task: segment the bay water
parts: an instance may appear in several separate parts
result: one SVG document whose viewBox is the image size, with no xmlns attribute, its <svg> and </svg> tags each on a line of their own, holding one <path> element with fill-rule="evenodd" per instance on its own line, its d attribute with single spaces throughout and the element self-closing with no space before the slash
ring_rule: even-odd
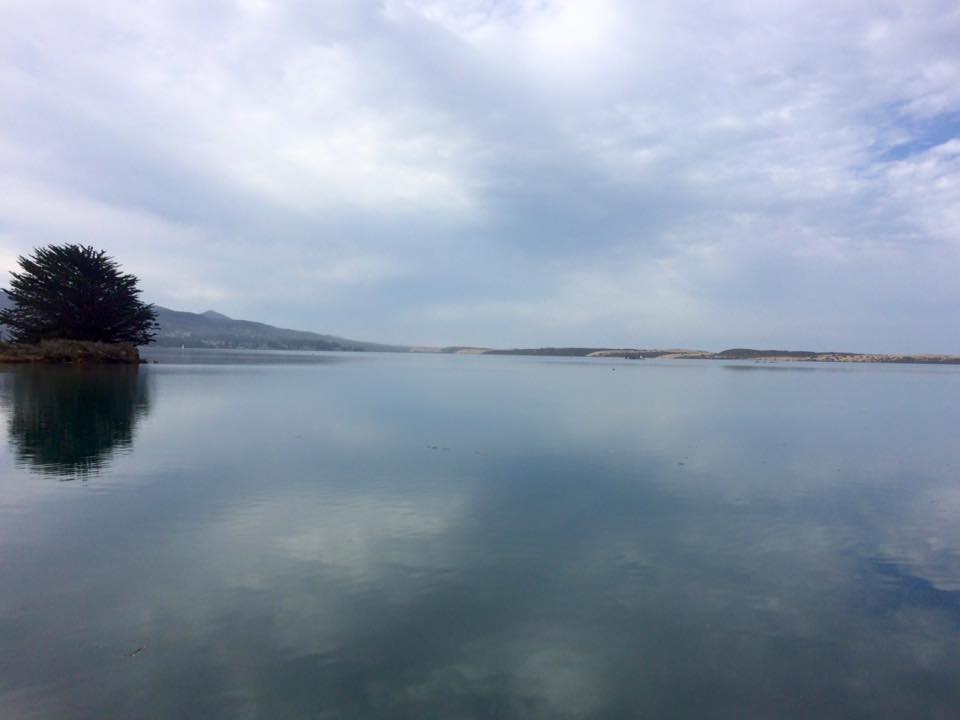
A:
<svg viewBox="0 0 960 720">
<path fill-rule="evenodd" d="M 392 354 L 150 350 L 154 364 L 132 367 L 0 367 L 0 718 L 956 718 L 960 704 L 960 368 L 943 366 L 720 362 Z"/>
</svg>

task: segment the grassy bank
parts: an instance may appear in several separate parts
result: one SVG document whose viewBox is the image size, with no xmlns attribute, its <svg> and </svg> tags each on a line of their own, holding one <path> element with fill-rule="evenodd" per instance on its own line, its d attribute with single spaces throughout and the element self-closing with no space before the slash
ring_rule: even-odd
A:
<svg viewBox="0 0 960 720">
<path fill-rule="evenodd" d="M 26 344 L 0 343 L 0 363 L 89 363 L 118 364 L 136 364 L 142 362 L 136 346 L 128 343 L 107 343 L 67 340 L 51 340 L 35 344 Z"/>
</svg>

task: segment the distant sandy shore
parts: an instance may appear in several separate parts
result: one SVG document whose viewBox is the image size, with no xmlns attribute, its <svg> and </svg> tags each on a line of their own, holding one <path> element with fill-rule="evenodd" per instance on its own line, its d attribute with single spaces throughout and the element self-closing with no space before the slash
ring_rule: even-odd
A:
<svg viewBox="0 0 960 720">
<path fill-rule="evenodd" d="M 960 364 L 960 356 L 941 354 L 891 354 L 778 350 L 761 350 L 746 348 L 737 348 L 716 352 L 693 349 L 663 348 L 655 349 L 617 348 L 558 347 L 503 349 L 457 346 L 458 347 L 411 348 L 411 352 L 425 352 L 470 355 L 506 355 L 552 357 L 600 357 L 629 359 L 726 360 L 750 360 L 758 362 L 798 362 L 899 363 L 935 364 Z"/>
<path fill-rule="evenodd" d="M 638 350 L 634 353 L 619 351 L 598 351 L 590 356 L 609 357 L 679 359 L 739 360 L 750 360 L 768 362 L 799 361 L 810 362 L 892 363 L 953 364 L 960 364 L 960 356 L 940 354 L 888 354 L 767 350 L 735 349 L 717 353 L 695 350 Z"/>
</svg>

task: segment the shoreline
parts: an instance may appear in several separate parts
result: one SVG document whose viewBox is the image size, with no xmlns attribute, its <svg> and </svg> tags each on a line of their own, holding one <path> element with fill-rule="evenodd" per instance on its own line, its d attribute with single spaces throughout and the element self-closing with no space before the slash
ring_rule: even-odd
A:
<svg viewBox="0 0 960 720">
<path fill-rule="evenodd" d="M 580 357 L 613 358 L 632 360 L 654 359 L 677 360 L 749 360 L 757 362 L 808 362 L 827 363 L 834 362 L 851 363 L 960 365 L 960 355 L 953 355 L 933 353 L 876 353 L 797 351 L 776 349 L 762 350 L 747 348 L 736 348 L 715 352 L 703 350 L 670 348 L 664 349 L 561 347 L 498 349 L 475 347 L 451 347 L 447 348 L 415 348 L 410 352 L 431 352 L 444 354 L 546 357 Z"/>
<path fill-rule="evenodd" d="M 791 362 L 814 363 L 899 364 L 960 365 L 960 356 L 940 354 L 917 354 L 822 352 L 738 349 L 714 353 L 700 350 L 648 349 L 548 348 L 503 350 L 477 347 L 433 348 L 421 346 L 407 351 L 385 351 L 391 354 L 536 357 L 549 358 L 588 358 L 630 360 L 656 359 L 661 360 L 751 361 L 755 363 L 776 363 Z M 316 351 L 252 347 L 193 347 L 179 349 L 183 351 L 212 352 L 255 352 L 312 355 L 320 353 L 335 353 L 356 354 L 358 351 L 332 350 Z M 164 362 L 150 359 L 151 351 L 171 352 L 179 348 L 158 345 L 145 348 L 146 358 L 140 362 Z"/>
<path fill-rule="evenodd" d="M 129 343 L 108 343 L 68 340 L 50 340 L 35 344 L 24 344 L 0 342 L 0 364 L 107 364 L 138 365 L 143 362 L 136 346 Z"/>
</svg>

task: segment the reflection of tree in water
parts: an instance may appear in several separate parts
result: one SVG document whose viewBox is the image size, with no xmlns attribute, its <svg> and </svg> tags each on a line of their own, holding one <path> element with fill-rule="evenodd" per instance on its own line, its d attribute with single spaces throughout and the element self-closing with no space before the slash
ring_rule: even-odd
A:
<svg viewBox="0 0 960 720">
<path fill-rule="evenodd" d="M 67 476 L 80 476 L 99 471 L 108 461 L 113 450 L 130 448 L 135 424 L 149 409 L 149 394 L 145 375 L 135 366 L 98 366 L 94 367 L 23 367 L 11 371 L 0 386 L 3 404 L 9 411 L 9 437 L 19 462 L 27 464 L 44 473 Z"/>
</svg>

